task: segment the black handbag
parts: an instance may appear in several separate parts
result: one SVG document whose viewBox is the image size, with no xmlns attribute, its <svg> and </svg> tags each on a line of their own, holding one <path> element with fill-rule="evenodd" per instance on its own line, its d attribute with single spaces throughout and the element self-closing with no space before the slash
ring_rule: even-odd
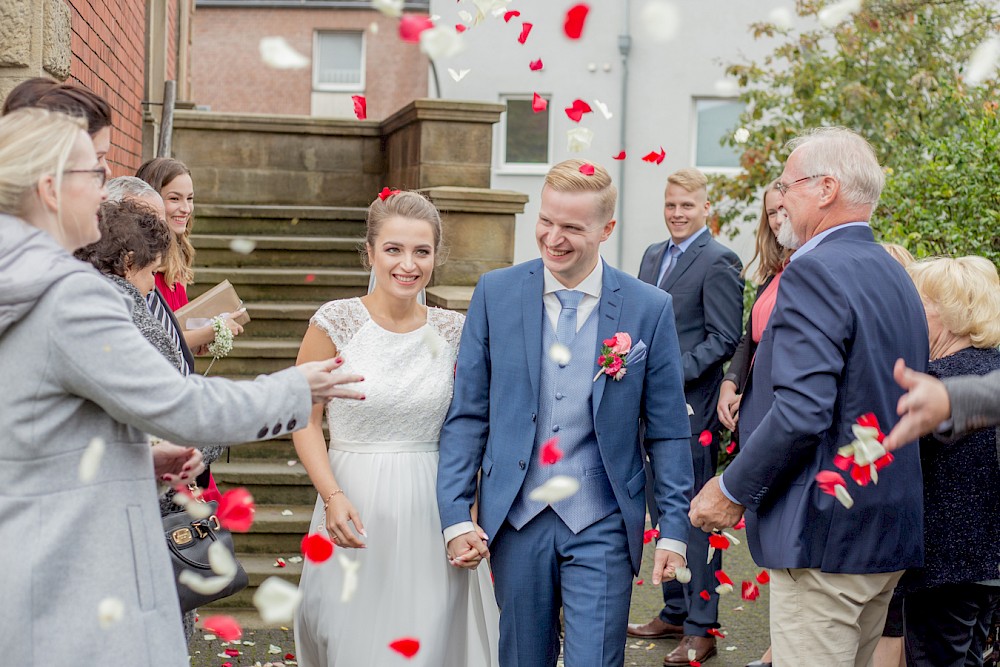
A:
<svg viewBox="0 0 1000 667">
<path fill-rule="evenodd" d="M 226 546 L 235 559 L 235 550 L 231 532 L 222 527 L 217 516 L 218 502 L 211 501 L 206 504 L 212 509 L 209 516 L 203 519 L 195 519 L 185 510 L 161 515 L 165 536 L 174 571 L 174 576 L 182 611 L 187 612 L 209 603 L 235 594 L 248 586 L 250 578 L 237 559 L 237 572 L 232 582 L 217 593 L 205 594 L 197 592 L 177 581 L 182 571 L 189 570 L 205 578 L 216 576 L 209 563 L 208 549 L 217 540 Z"/>
</svg>

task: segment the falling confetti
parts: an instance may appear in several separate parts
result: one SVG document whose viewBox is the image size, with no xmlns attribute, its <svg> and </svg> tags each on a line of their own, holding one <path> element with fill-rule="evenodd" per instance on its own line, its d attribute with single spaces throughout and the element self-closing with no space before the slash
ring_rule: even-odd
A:
<svg viewBox="0 0 1000 667">
<path fill-rule="evenodd" d="M 358 120 L 365 120 L 367 117 L 367 110 L 366 97 L 362 95 L 352 95 L 351 98 L 353 102 L 354 111 Z"/>
<path fill-rule="evenodd" d="M 229 642 L 239 640 L 242 636 L 242 629 L 239 624 L 232 616 L 224 615 L 215 615 L 205 618 L 202 622 L 202 626 L 207 630 L 211 631 L 224 641 Z"/>
<path fill-rule="evenodd" d="M 120 621 L 124 614 L 124 604 L 121 599 L 114 597 L 106 597 L 99 602 L 98 609 L 98 618 L 100 627 L 105 630 L 111 627 Z"/>
<path fill-rule="evenodd" d="M 699 436 L 699 443 L 704 447 L 710 446 L 713 441 L 713 434 L 708 430 L 703 430 Z"/>
<path fill-rule="evenodd" d="M 420 643 L 418 639 L 406 637 L 394 640 L 388 645 L 390 649 L 400 654 L 409 659 L 416 655 L 420 648 Z"/>
<path fill-rule="evenodd" d="M 538 71 L 543 69 L 543 63 L 541 59 L 539 59 L 529 62 L 529 69 L 532 71 Z"/>
<path fill-rule="evenodd" d="M 343 551 L 337 551 L 337 562 L 343 568 L 344 572 L 342 588 L 340 600 L 343 603 L 349 602 L 353 597 L 357 589 L 358 583 L 358 573 L 361 564 L 361 560 L 353 560 L 346 555 Z"/>
<path fill-rule="evenodd" d="M 252 253 L 257 245 L 255 240 L 243 237 L 239 237 L 232 240 L 229 245 L 231 251 L 239 254 L 248 255 Z"/>
<path fill-rule="evenodd" d="M 587 128 L 577 127 L 567 131 L 567 147 L 570 152 L 580 152 L 589 149 L 592 143 L 594 136 L 593 131 Z"/>
<path fill-rule="evenodd" d="M 96 437 L 90 440 L 81 457 L 79 465 L 78 477 L 81 482 L 88 483 L 94 480 L 96 476 L 106 448 L 105 442 L 102 438 Z"/>
<path fill-rule="evenodd" d="M 580 487 L 579 481 L 571 477 L 563 475 L 557 475 L 548 480 L 544 483 L 530 492 L 529 499 L 538 502 L 553 504 L 570 497 L 576 493 Z"/>
<path fill-rule="evenodd" d="M 522 29 L 519 36 L 517 40 L 520 44 L 524 45 L 533 26 L 532 23 L 523 22 L 522 25 Z"/>
<path fill-rule="evenodd" d="M 571 7 L 566 14 L 564 24 L 564 31 L 567 37 L 574 40 L 579 39 L 582 34 L 587 16 L 591 7 L 585 3 L 581 3 Z"/>
<path fill-rule="evenodd" d="M 719 582 L 719 586 L 716 587 L 716 592 L 720 595 L 724 595 L 730 593 L 734 590 L 734 584 L 728 575 L 723 570 L 718 570 L 714 573 L 716 578 Z"/>
<path fill-rule="evenodd" d="M 248 532 L 253 522 L 255 509 L 253 497 L 246 489 L 241 487 L 229 491 L 225 493 L 219 503 L 217 514 L 222 527 L 235 532 Z"/>
<path fill-rule="evenodd" d="M 709 536 L 709 543 L 711 547 L 720 550 L 725 550 L 729 548 L 731 542 L 726 537 L 720 534 L 713 534 Z"/>
<path fill-rule="evenodd" d="M 334 546 L 331 540 L 325 536 L 317 533 L 313 533 L 304 537 L 301 543 L 301 550 L 304 556 L 310 561 L 316 563 L 321 563 L 329 559 L 332 555 L 334 550 Z"/>
<path fill-rule="evenodd" d="M 845 508 L 850 509 L 853 505 L 854 501 L 846 490 L 846 483 L 841 475 L 837 472 L 824 470 L 817 473 L 815 478 L 822 492 L 834 496 Z"/>
<path fill-rule="evenodd" d="M 515 10 L 504 12 L 503 19 L 505 22 L 509 23 L 512 18 L 520 17 L 521 13 Z"/>
<path fill-rule="evenodd" d="M 644 579 L 639 579 L 635 581 L 635 585 L 640 586 L 642 586 L 644 583 Z"/>
<path fill-rule="evenodd" d="M 661 145 L 659 152 L 653 151 L 642 157 L 643 161 L 651 163 L 660 164 L 664 161 L 665 157 L 665 152 Z"/>
<path fill-rule="evenodd" d="M 301 593 L 295 585 L 279 577 L 270 577 L 260 584 L 253 597 L 253 602 L 264 622 L 268 624 L 290 623 L 293 619 L 295 611 L 301 599 Z"/>
<path fill-rule="evenodd" d="M 396 194 L 399 194 L 401 191 L 397 189 L 391 189 L 386 185 L 378 194 L 379 200 L 385 201 L 389 197 Z"/>
<path fill-rule="evenodd" d="M 571 106 L 566 108 L 565 112 L 568 117 L 575 122 L 580 122 L 581 119 L 584 113 L 591 113 L 592 109 L 589 104 L 580 99 L 575 99 Z"/>
<path fill-rule="evenodd" d="M 427 15 L 407 14 L 401 18 L 399 26 L 399 33 L 400 39 L 406 42 L 418 43 L 421 33 L 434 27 L 433 23 Z"/>
<path fill-rule="evenodd" d="M 533 93 L 532 109 L 534 113 L 539 113 L 547 109 L 548 101 L 537 93 Z"/>
<path fill-rule="evenodd" d="M 261 38 L 259 45 L 259 53 L 264 64 L 275 69 L 302 69 L 310 66 L 310 59 L 300 53 L 290 46 L 284 38 L 279 36 Z"/>
<path fill-rule="evenodd" d="M 618 160 L 622 160 L 626 159 L 626 151 L 620 151 L 617 155 L 613 156 L 613 158 L 611 159 Z"/>
<path fill-rule="evenodd" d="M 451 57 L 461 52 L 464 47 L 464 42 L 459 32 L 444 26 L 438 26 L 421 31 L 419 36 L 420 50 L 433 60 Z"/>
<path fill-rule="evenodd" d="M 579 168 L 579 172 L 585 175 L 590 176 L 594 175 L 595 171 L 594 165 L 587 163 L 583 163 Z"/>
<path fill-rule="evenodd" d="M 751 581 L 742 581 L 742 597 L 744 600 L 753 601 L 757 599 L 760 595 L 759 587 Z"/>
<path fill-rule="evenodd" d="M 541 447 L 539 455 L 539 461 L 541 465 L 546 466 L 555 464 L 563 457 L 563 451 L 558 446 L 558 437 L 553 437 L 546 441 Z"/>
<path fill-rule="evenodd" d="M 708 635 L 714 636 L 718 638 L 725 639 L 726 635 L 718 629 L 714 628 L 711 628 L 707 630 Z"/>
<path fill-rule="evenodd" d="M 613 116 L 612 112 L 610 112 L 607 105 L 599 100 L 594 99 L 594 104 L 604 117 L 606 120 L 610 120 Z"/>
<path fill-rule="evenodd" d="M 770 580 L 769 574 L 766 570 L 762 570 L 756 577 L 757 582 L 762 585 L 768 584 Z"/>
<path fill-rule="evenodd" d="M 647 544 L 659 538 L 660 534 L 659 530 L 655 529 L 649 529 L 644 532 L 643 537 L 643 543 Z"/>
<path fill-rule="evenodd" d="M 708 591 L 706 590 L 702 590 L 699 594 L 701 598 L 707 601 L 710 600 L 710 595 Z"/>
<path fill-rule="evenodd" d="M 456 82 L 459 82 L 472 70 L 468 69 L 464 69 L 457 71 L 455 69 L 449 68 L 448 71 L 452 79 Z"/>
<path fill-rule="evenodd" d="M 570 349 L 566 346 L 557 342 L 552 345 L 549 350 L 549 359 L 561 367 L 567 366 L 571 361 L 572 357 Z"/>
</svg>

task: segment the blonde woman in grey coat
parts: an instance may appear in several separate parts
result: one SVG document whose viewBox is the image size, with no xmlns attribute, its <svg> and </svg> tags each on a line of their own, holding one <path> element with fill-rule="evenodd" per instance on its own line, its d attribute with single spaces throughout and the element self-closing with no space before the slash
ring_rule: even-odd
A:
<svg viewBox="0 0 1000 667">
<path fill-rule="evenodd" d="M 104 174 L 82 121 L 38 109 L 24 109 L 0 118 L 0 376 L 3 380 L 3 407 L 0 411 L 0 592 L 0 629 L 7 662 L 23 666 L 116 664 L 185 667 L 188 661 L 174 579 L 161 527 L 154 469 L 147 434 L 192 445 L 259 440 L 307 426 L 312 403 L 363 396 L 340 385 L 361 380 L 338 370 L 340 359 L 306 364 L 248 382 L 231 382 L 219 378 L 183 377 L 139 334 L 130 317 L 131 304 L 90 265 L 74 259 L 71 252 L 98 239 L 97 209 L 105 197 Z M 93 440 L 103 441 L 106 451 L 89 475 L 81 475 L 84 453 Z"/>
</svg>

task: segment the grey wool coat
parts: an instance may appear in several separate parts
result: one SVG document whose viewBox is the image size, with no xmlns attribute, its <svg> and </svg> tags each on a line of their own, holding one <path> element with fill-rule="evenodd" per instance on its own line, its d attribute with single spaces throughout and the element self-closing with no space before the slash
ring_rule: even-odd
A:
<svg viewBox="0 0 1000 667">
<path fill-rule="evenodd" d="M 147 433 L 177 442 L 205 444 L 263 439 L 306 425 L 311 408 L 310 389 L 302 373 L 292 369 L 246 382 L 181 375 L 143 338 L 130 319 L 131 302 L 89 265 L 74 259 L 46 234 L 16 218 L 0 215 L 0 520 L 0 640 L 7 662 L 23 666 L 104 664 L 185 667 L 189 664 L 174 581 L 162 527 Z M 102 438 L 107 446 L 94 479 L 81 482 L 79 471 L 82 454 L 93 438 Z M 121 601 L 125 613 L 102 628 L 98 609 L 108 597 Z"/>
</svg>

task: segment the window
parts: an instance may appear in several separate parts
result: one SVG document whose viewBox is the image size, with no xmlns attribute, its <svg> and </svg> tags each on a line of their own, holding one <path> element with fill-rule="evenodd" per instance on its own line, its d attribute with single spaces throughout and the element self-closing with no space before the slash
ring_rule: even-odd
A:
<svg viewBox="0 0 1000 667">
<path fill-rule="evenodd" d="M 364 44 L 362 32 L 316 32 L 314 45 L 313 86 L 315 90 L 326 91 L 364 91 Z"/>
<path fill-rule="evenodd" d="M 739 159 L 741 152 L 736 148 L 720 144 L 721 139 L 738 128 L 739 118 L 744 109 L 744 104 L 736 100 L 722 99 L 695 99 L 696 125 L 695 164 L 698 168 L 708 170 L 730 170 L 739 168 Z"/>
<path fill-rule="evenodd" d="M 532 110 L 532 96 L 511 96 L 501 99 L 507 106 L 502 129 L 503 137 L 500 143 L 502 150 L 501 167 L 525 168 L 529 171 L 548 168 L 550 151 L 549 142 L 549 109 L 536 113 Z"/>
</svg>

